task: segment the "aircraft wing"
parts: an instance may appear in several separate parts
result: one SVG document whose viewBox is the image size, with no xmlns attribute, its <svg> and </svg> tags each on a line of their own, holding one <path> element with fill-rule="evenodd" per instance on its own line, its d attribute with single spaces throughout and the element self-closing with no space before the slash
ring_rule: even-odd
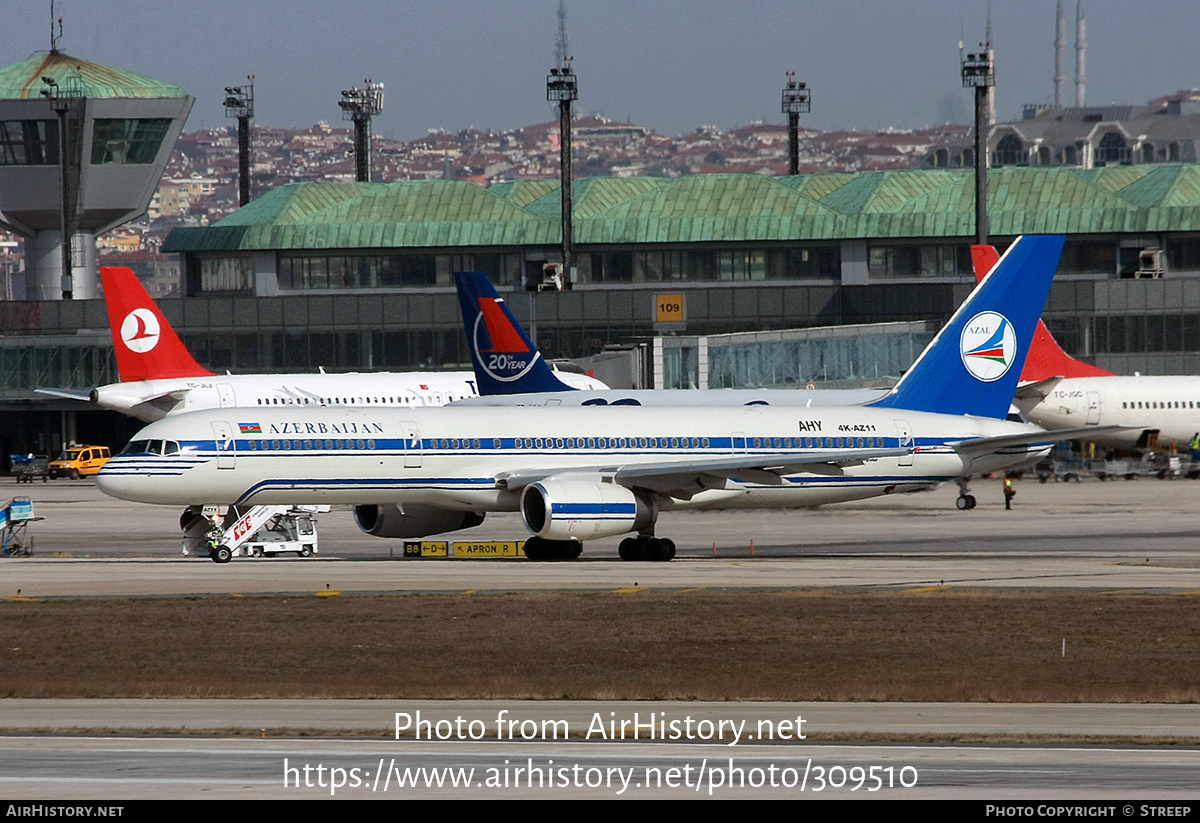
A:
<svg viewBox="0 0 1200 823">
<path fill-rule="evenodd" d="M 1111 425 L 1109 426 L 1090 426 L 1001 436 L 973 438 L 966 440 L 947 442 L 946 445 L 968 456 L 974 456 L 992 453 L 1011 446 L 1052 443 L 1074 439 L 1084 439 L 1098 435 L 1138 429 L 1138 427 Z"/>
<path fill-rule="evenodd" d="M 547 478 L 564 474 L 610 476 L 618 484 L 629 487 L 648 488 L 664 492 L 702 485 L 701 478 L 736 478 L 766 484 L 779 484 L 783 475 L 801 472 L 833 475 L 840 474 L 843 467 L 857 465 L 869 460 L 911 454 L 913 450 L 906 448 L 848 449 L 767 454 L 737 454 L 724 457 L 700 458 L 694 460 L 645 462 L 624 464 L 618 461 L 590 466 L 543 468 L 504 472 L 496 476 L 498 484 L 512 492 Z"/>
<path fill-rule="evenodd" d="M 83 402 L 91 402 L 91 391 L 51 388 L 38 388 L 33 391 L 38 394 Z"/>
</svg>

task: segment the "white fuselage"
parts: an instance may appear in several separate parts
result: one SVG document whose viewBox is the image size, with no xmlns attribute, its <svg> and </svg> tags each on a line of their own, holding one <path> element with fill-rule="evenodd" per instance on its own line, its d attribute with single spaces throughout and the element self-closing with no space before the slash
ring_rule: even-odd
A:
<svg viewBox="0 0 1200 823">
<path fill-rule="evenodd" d="M 859 407 L 829 408 L 717 407 L 683 413 L 671 408 L 611 407 L 520 409 L 450 407 L 441 409 L 323 408 L 214 410 L 173 416 L 145 427 L 134 440 L 173 444 L 154 455 L 126 453 L 113 458 L 97 478 L 101 490 L 121 499 L 160 504 L 370 504 L 417 503 L 453 510 L 506 511 L 517 509 L 520 489 L 508 485 L 506 477 L 588 477 L 599 483 L 612 481 L 615 471 L 634 467 L 643 473 L 636 482 L 616 481 L 658 494 L 661 508 L 714 506 L 763 507 L 810 506 L 923 488 L 970 473 L 994 471 L 1029 461 L 1050 450 L 1051 437 L 970 458 L 949 445 L 958 441 L 1041 431 L 1032 426 L 999 420 Z M 794 466 L 798 453 L 828 454 L 832 449 L 845 458 L 816 460 L 810 470 L 777 478 L 768 471 L 728 471 L 719 461 L 749 456 L 767 469 L 778 461 Z M 855 461 L 854 451 L 911 448 L 913 453 Z"/>
<path fill-rule="evenodd" d="M 477 395 L 476 377 L 472 371 L 445 372 L 318 373 L 314 374 L 230 374 L 201 377 L 160 379 L 104 385 L 94 390 L 92 398 L 99 406 L 150 422 L 175 414 L 214 408 L 256 408 L 344 406 L 412 408 L 443 405 Z M 604 384 L 586 376 L 556 370 L 555 375 L 573 388 L 586 389 L 606 388 Z"/>
<path fill-rule="evenodd" d="M 844 406 L 865 404 L 885 397 L 891 389 L 782 389 L 741 388 L 737 389 L 680 390 L 618 389 L 591 390 L 574 392 L 549 392 L 471 397 L 457 402 L 460 406 L 648 406 L 652 407 L 671 406 L 695 407 L 700 406 L 749 406 L 762 405 L 795 407 L 814 406 Z"/>
<path fill-rule="evenodd" d="M 477 394 L 473 372 L 460 372 L 301 374 L 253 374 L 161 379 L 111 384 L 97 388 L 93 393 L 93 400 L 101 406 L 150 422 L 174 414 L 217 408 L 263 409 L 267 408 L 329 406 L 369 406 L 402 407 L 439 406 Z"/>
<path fill-rule="evenodd" d="M 1019 390 L 1014 402 L 1031 421 L 1047 429 L 1059 429 L 1090 426 L 1130 426 L 1129 430 L 1097 436 L 1093 442 L 1111 447 L 1131 447 L 1137 445 L 1146 430 L 1158 431 L 1159 446 L 1169 446 L 1172 440 L 1179 448 L 1185 448 L 1195 433 L 1200 432 L 1200 376 L 1135 376 L 1064 378 Z"/>
</svg>

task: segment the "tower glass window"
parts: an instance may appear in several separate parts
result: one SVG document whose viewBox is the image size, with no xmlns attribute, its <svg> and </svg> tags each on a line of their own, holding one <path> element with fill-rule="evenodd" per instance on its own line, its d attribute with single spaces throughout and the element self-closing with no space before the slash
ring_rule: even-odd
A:
<svg viewBox="0 0 1200 823">
<path fill-rule="evenodd" d="M 92 165 L 113 164 L 153 164 L 172 121 L 167 118 L 123 119 L 104 119 L 94 120 L 91 160 Z"/>
<path fill-rule="evenodd" d="M 14 121 L 0 121 L 0 165 L 57 165 L 59 161 L 58 148 L 58 123 L 53 120 L 18 120 Z"/>
</svg>

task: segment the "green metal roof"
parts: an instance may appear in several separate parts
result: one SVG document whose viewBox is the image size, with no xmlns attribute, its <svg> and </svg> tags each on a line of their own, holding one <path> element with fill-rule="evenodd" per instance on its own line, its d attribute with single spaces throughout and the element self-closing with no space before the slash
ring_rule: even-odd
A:
<svg viewBox="0 0 1200 823">
<path fill-rule="evenodd" d="M 0 68 L 0 99 L 37 99 L 46 86 L 40 78 L 47 77 L 55 80 L 61 87 L 67 88 L 69 83 L 81 83 L 83 95 L 92 98 L 171 98 L 186 97 L 187 93 L 179 86 L 127 71 L 72 57 L 60 52 L 32 55 L 25 60 Z"/>
<path fill-rule="evenodd" d="M 700 175 L 677 178 L 591 178 L 578 181 L 574 194 L 577 245 L 863 239 L 940 236 L 965 238 L 974 235 L 974 175 L 967 169 L 806 175 L 776 178 L 745 174 Z M 470 182 L 434 180 L 387 183 L 297 183 L 278 188 L 209 227 L 174 229 L 163 248 L 167 252 L 552 245 L 559 243 L 560 188 L 552 181 L 524 181 L 485 188 Z M 1200 165 L 1159 164 L 1084 170 L 1057 168 L 1000 168 L 989 174 L 989 213 L 991 234 L 1200 231 Z"/>
</svg>

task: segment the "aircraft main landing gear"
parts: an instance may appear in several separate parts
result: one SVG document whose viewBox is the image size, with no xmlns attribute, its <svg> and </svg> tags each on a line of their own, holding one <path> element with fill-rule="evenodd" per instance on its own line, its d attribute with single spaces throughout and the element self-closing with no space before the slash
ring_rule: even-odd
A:
<svg viewBox="0 0 1200 823">
<path fill-rule="evenodd" d="M 629 537 L 622 540 L 619 546 L 619 554 L 622 560 L 629 561 L 669 561 L 675 557 L 676 547 L 673 541 L 668 538 L 657 538 L 646 535 L 640 535 L 636 537 Z"/>
<path fill-rule="evenodd" d="M 969 510 L 976 507 L 976 500 L 974 496 L 969 493 L 967 478 L 960 478 L 956 481 L 960 490 L 960 494 L 956 501 L 956 506 L 958 510 Z"/>
</svg>

